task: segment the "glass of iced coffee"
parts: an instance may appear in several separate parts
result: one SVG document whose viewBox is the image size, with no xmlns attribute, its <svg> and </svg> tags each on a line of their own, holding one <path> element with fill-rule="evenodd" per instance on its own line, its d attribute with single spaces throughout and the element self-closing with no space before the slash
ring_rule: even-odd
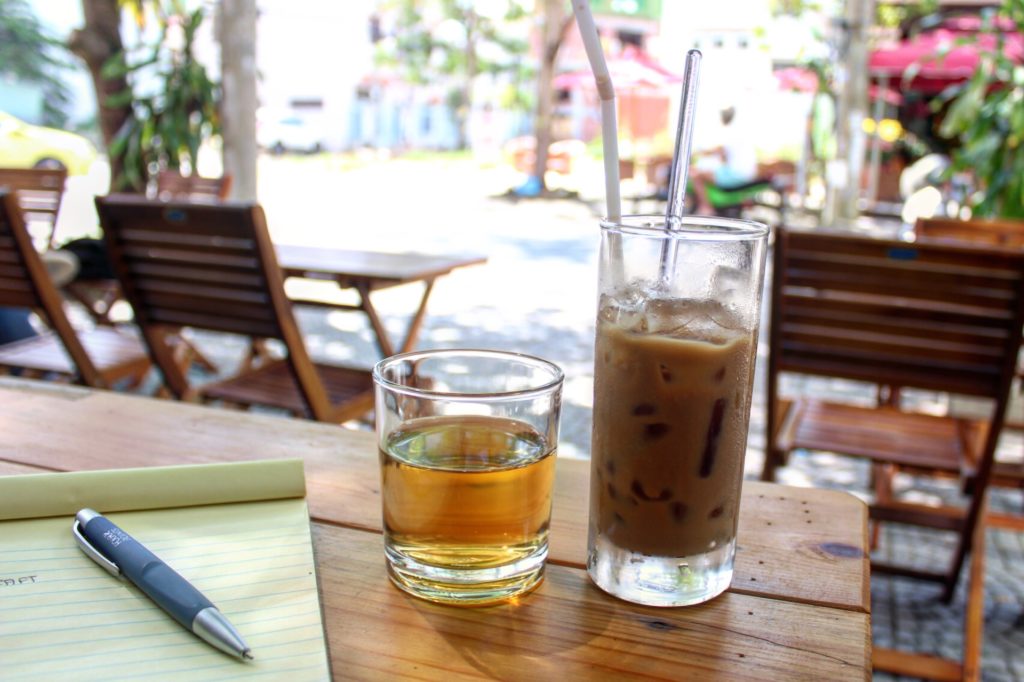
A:
<svg viewBox="0 0 1024 682">
<path fill-rule="evenodd" d="M 724 591 L 731 581 L 756 350 L 768 228 L 749 221 L 699 217 L 675 218 L 669 230 L 664 216 L 626 216 L 620 222 L 603 222 L 595 354 L 591 489 L 587 571 L 602 590 L 628 601 L 655 606 L 680 606 L 705 602 Z"/>
<path fill-rule="evenodd" d="M 542 579 L 547 553 L 563 373 L 555 364 L 531 356 L 487 350 L 431 350 L 394 356 L 378 363 L 373 372 L 376 390 L 376 423 L 380 457 L 385 551 L 390 578 L 400 589 L 430 601 L 466 605 L 483 605 L 498 602 L 534 589 Z"/>
</svg>

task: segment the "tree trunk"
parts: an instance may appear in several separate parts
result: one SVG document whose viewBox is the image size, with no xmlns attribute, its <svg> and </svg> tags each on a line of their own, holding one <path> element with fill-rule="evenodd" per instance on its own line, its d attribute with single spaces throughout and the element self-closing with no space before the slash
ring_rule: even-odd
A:
<svg viewBox="0 0 1024 682">
<path fill-rule="evenodd" d="M 232 177 L 232 198 L 254 202 L 257 198 L 257 153 L 256 130 L 257 88 L 255 43 L 256 39 L 257 12 L 255 0 L 221 0 L 217 17 L 217 34 L 221 49 L 222 94 L 221 113 L 224 173 Z"/>
<path fill-rule="evenodd" d="M 104 78 L 101 72 L 103 66 L 111 57 L 124 51 L 120 31 L 120 10 L 118 0 L 82 0 L 84 26 L 74 31 L 68 39 L 68 48 L 85 62 L 92 77 L 99 115 L 99 125 L 109 159 L 112 188 L 121 188 L 124 181 L 123 157 L 110 154 L 112 144 L 117 134 L 133 114 L 130 104 L 111 108 L 106 103 L 108 98 L 130 88 L 126 77 Z"/>
<path fill-rule="evenodd" d="M 542 190 L 546 188 L 545 177 L 548 161 L 548 150 L 552 140 L 552 130 L 554 99 L 553 80 L 558 53 L 571 21 L 571 16 L 566 16 L 563 0 L 544 0 L 543 13 L 543 37 L 540 67 L 537 77 L 537 101 L 534 122 L 534 134 L 536 142 L 533 175 L 540 183 Z"/>
<path fill-rule="evenodd" d="M 841 82 L 837 105 L 837 158 L 834 166 L 823 218 L 824 223 L 845 224 L 854 221 L 859 215 L 858 201 L 860 196 L 861 176 L 865 158 L 865 136 L 860 125 L 868 113 L 868 33 L 874 18 L 874 0 L 845 0 L 842 45 L 840 52 L 840 68 L 845 75 Z"/>
</svg>

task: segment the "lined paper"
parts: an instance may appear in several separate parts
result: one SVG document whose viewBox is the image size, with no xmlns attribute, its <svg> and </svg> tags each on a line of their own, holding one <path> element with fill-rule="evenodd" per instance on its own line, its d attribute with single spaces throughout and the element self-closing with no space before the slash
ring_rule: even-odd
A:
<svg viewBox="0 0 1024 682">
<path fill-rule="evenodd" d="M 253 679 L 324 680 L 330 678 L 318 595 L 307 505 L 302 497 L 167 509 L 108 512 L 101 503 L 93 505 L 190 581 L 214 603 L 235 626 L 252 649 L 255 660 L 244 662 L 223 654 L 187 631 L 131 584 L 115 578 L 95 564 L 78 547 L 71 534 L 72 515 L 0 522 L 0 677 L 27 680 Z M 294 485 L 294 466 L 301 477 L 301 461 L 293 460 L 291 472 L 277 478 L 282 485 Z M 1 479 L 8 486 L 13 479 L 41 480 L 70 474 L 47 474 Z M 135 470 L 151 477 L 161 469 Z M 213 474 L 235 478 L 229 468 Z"/>
</svg>

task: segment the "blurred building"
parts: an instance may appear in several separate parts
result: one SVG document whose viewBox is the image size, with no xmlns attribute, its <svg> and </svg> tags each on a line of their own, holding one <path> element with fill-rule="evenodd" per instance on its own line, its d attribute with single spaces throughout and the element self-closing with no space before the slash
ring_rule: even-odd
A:
<svg viewBox="0 0 1024 682">
<path fill-rule="evenodd" d="M 368 29 L 375 2 L 371 0 L 303 0 L 299 3 L 288 0 L 258 0 L 257 57 L 260 75 L 259 92 L 262 119 L 298 117 L 321 138 L 323 148 L 336 150 L 350 147 L 354 123 L 353 112 L 357 110 L 361 79 L 372 69 L 372 49 Z"/>
</svg>

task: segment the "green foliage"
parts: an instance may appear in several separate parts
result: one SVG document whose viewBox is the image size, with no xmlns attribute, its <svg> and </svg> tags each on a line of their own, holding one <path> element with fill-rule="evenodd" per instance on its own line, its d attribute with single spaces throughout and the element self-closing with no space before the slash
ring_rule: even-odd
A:
<svg viewBox="0 0 1024 682">
<path fill-rule="evenodd" d="M 64 127 L 67 122 L 66 108 L 70 100 L 70 93 L 60 74 L 69 67 L 63 53 L 64 48 L 60 41 L 51 36 L 35 15 L 26 0 L 0 0 L 0 76 L 9 76 L 15 79 L 41 86 L 44 99 L 42 124 L 57 127 Z"/>
<path fill-rule="evenodd" d="M 939 103 L 950 102 L 939 132 L 945 137 L 957 140 L 961 145 L 953 154 L 953 170 L 972 173 L 979 191 L 971 205 L 976 216 L 1024 218 L 1024 98 L 1024 66 L 1018 65 L 1004 53 L 1002 36 L 994 29 L 989 15 L 985 30 L 995 33 L 996 43 L 993 49 L 982 50 L 978 68 L 968 81 L 940 97 Z M 1024 32 L 1024 0 L 1005 0 L 997 15 L 1013 20 L 1018 32 Z"/>
<path fill-rule="evenodd" d="M 795 16 L 801 16 L 808 12 L 822 12 L 822 3 L 816 0 L 770 0 L 769 4 L 770 10 L 773 16 L 782 16 L 786 15 Z"/>
<path fill-rule="evenodd" d="M 104 77 L 127 76 L 130 87 L 107 99 L 107 106 L 131 105 L 133 114 L 117 134 L 109 152 L 124 159 L 125 177 L 120 179 L 119 188 L 144 191 L 150 175 L 163 168 L 178 169 L 185 163 L 194 169 L 201 144 L 220 131 L 219 108 L 220 86 L 210 78 L 205 68 L 195 57 L 194 45 L 197 32 L 203 22 L 203 9 L 187 12 L 179 0 L 166 0 L 154 4 L 159 25 L 159 37 L 153 44 L 112 57 L 103 67 Z"/>
<path fill-rule="evenodd" d="M 381 7 L 392 12 L 394 27 L 392 39 L 379 43 L 376 56 L 378 65 L 399 68 L 408 79 L 415 83 L 426 83 L 438 75 L 453 76 L 462 74 L 467 66 L 467 39 L 471 43 L 468 47 L 474 51 L 477 71 L 497 73 L 511 69 L 528 48 L 525 40 L 503 34 L 502 29 L 507 24 L 522 18 L 527 14 L 518 0 L 507 0 L 504 13 L 498 18 L 478 13 L 470 0 L 388 0 L 381 3 Z M 456 37 L 437 32 L 437 26 L 428 24 L 426 19 L 428 15 L 443 20 L 453 20 L 466 29 L 466 37 Z M 481 56 L 479 46 L 488 42 L 493 49 L 487 53 L 503 53 L 507 58 L 498 60 Z"/>
<path fill-rule="evenodd" d="M 377 65 L 396 69 L 408 82 L 419 85 L 437 85 L 445 88 L 445 101 L 454 114 L 459 132 L 459 147 L 465 147 L 468 143 L 466 130 L 475 77 L 479 74 L 508 72 L 518 75 L 522 69 L 522 58 L 528 50 L 527 33 L 522 31 L 522 37 L 508 29 L 528 16 L 522 0 L 495 0 L 485 3 L 474 0 L 380 0 L 378 6 L 390 21 L 391 31 L 377 45 L 376 59 Z"/>
<path fill-rule="evenodd" d="M 529 48 L 526 39 L 506 32 L 508 25 L 526 17 L 526 11 L 519 0 L 505 0 L 503 16 L 493 17 L 479 13 L 470 0 L 387 0 L 380 3 L 382 10 L 389 13 L 393 20 L 393 35 L 377 44 L 376 64 L 399 69 L 408 81 L 418 84 L 437 82 L 438 76 L 464 76 L 469 67 L 476 73 L 499 73 L 516 69 Z M 437 31 L 438 25 L 445 22 L 454 22 L 463 28 L 462 35 L 450 35 L 450 31 Z M 437 21 L 427 22 L 428 17 Z"/>
<path fill-rule="evenodd" d="M 876 18 L 875 23 L 879 26 L 889 28 L 896 28 L 908 21 L 935 13 L 939 6 L 938 0 L 921 0 L 917 2 L 890 4 L 883 2 L 876 4 L 875 9 Z"/>
</svg>

